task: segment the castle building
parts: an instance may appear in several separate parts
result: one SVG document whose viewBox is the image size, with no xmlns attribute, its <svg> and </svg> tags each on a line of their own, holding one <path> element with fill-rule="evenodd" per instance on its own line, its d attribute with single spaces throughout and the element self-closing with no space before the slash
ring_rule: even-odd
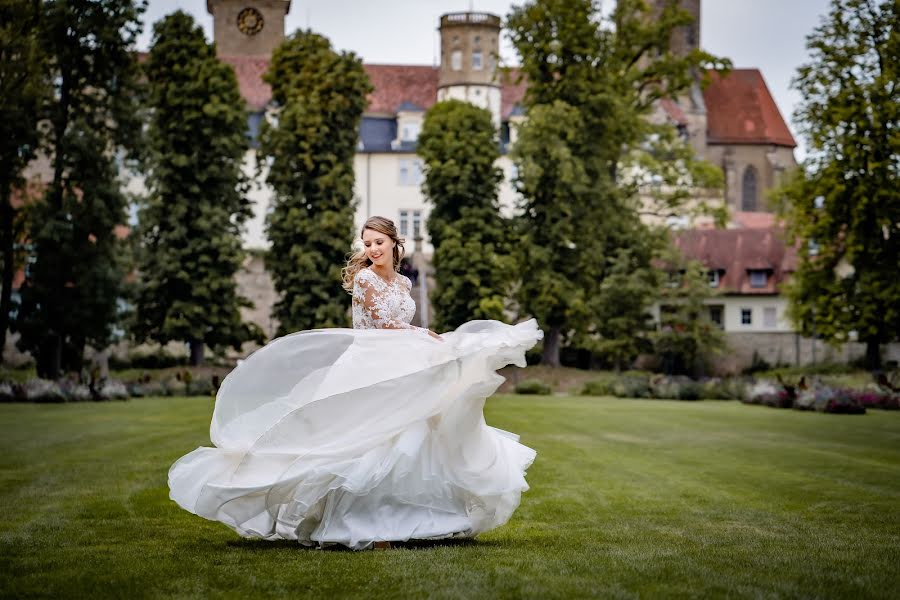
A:
<svg viewBox="0 0 900 600">
<path fill-rule="evenodd" d="M 709 85 L 701 86 L 701 73 L 685 97 L 660 102 L 652 118 L 678 128 L 700 156 L 720 166 L 725 176 L 725 193 L 718 200 L 730 207 L 732 232 L 697 232 L 698 238 L 683 235 L 679 243 L 687 254 L 710 263 L 711 278 L 723 293 L 723 299 L 710 307 L 711 315 L 726 331 L 738 334 L 793 334 L 785 315 L 786 303 L 777 290 L 792 268 L 792 254 L 773 229 L 774 219 L 765 200 L 765 193 L 778 184 L 782 173 L 796 164 L 793 153 L 796 144 L 758 69 L 735 69 L 726 75 L 708 73 Z M 440 65 L 364 64 L 374 89 L 360 124 L 358 151 L 354 159 L 357 226 L 374 214 L 393 218 L 402 234 L 425 256 L 432 254 L 426 229 L 429 207 L 422 192 L 423 165 L 415 150 L 426 110 L 439 101 L 452 98 L 468 101 L 491 111 L 504 150 L 515 141 L 516 125 L 526 118 L 522 106 L 527 83 L 519 81 L 515 70 L 503 77 L 496 68 L 502 20 L 496 15 L 477 12 L 447 13 L 440 18 Z M 251 112 L 250 131 L 256 132 L 271 98 L 271 90 L 261 79 L 273 50 L 284 36 L 283 23 L 291 2 L 280 0 L 208 0 L 208 9 L 215 21 L 215 38 L 220 58 L 234 66 L 241 90 Z M 242 275 L 242 291 L 257 303 L 257 314 L 250 316 L 267 330 L 265 309 L 274 297 L 267 288 L 261 261 L 250 262 Z M 700 47 L 701 0 L 682 0 L 682 6 L 692 13 L 696 21 L 672 33 L 672 51 L 683 54 Z M 263 185 L 254 193 L 255 216 L 245 233 L 245 246 L 265 249 L 264 219 L 270 196 Z M 505 176 L 499 191 L 500 208 L 509 215 L 516 203 L 513 163 L 504 152 L 497 162 Z M 741 264 L 719 265 L 736 250 Z M 251 152 L 246 163 L 252 169 L 255 159 Z M 759 268 L 747 269 L 742 260 Z"/>
</svg>

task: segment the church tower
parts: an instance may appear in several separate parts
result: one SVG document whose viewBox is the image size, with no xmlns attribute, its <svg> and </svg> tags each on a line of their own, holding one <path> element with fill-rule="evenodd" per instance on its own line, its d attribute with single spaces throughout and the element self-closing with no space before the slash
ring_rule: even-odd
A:
<svg viewBox="0 0 900 600">
<path fill-rule="evenodd" d="M 497 58 L 499 54 L 500 17 L 488 13 L 464 12 L 443 14 L 440 19 L 441 59 L 439 74 L 437 100 L 441 101 L 451 99 L 463 100 L 490 111 L 495 125 L 500 128 L 501 90 L 497 76 Z"/>
<path fill-rule="evenodd" d="M 690 142 L 695 151 L 701 156 L 707 156 L 707 110 L 700 82 L 701 74 L 695 71 L 691 87 L 682 98 L 678 98 L 678 103 L 684 111 L 687 122 L 687 130 Z M 673 31 L 670 38 L 670 48 L 673 53 L 679 56 L 686 56 L 689 52 L 700 49 L 701 13 L 701 0 L 655 0 L 655 11 L 657 15 L 661 12 L 666 5 L 675 3 L 692 15 L 693 21 L 689 24 L 678 28 Z"/>
<path fill-rule="evenodd" d="M 207 0 L 207 10 L 214 18 L 214 39 L 219 56 L 251 56 L 268 57 L 284 38 L 285 18 L 290 8 L 291 0 Z"/>
</svg>

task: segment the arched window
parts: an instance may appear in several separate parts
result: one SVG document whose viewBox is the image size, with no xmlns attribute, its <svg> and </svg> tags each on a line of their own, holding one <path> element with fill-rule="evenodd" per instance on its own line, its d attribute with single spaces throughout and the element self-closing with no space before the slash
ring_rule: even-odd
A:
<svg viewBox="0 0 900 600">
<path fill-rule="evenodd" d="M 747 166 L 744 172 L 742 183 L 742 194 L 741 211 L 757 211 L 758 180 L 757 171 L 754 166 Z"/>
</svg>

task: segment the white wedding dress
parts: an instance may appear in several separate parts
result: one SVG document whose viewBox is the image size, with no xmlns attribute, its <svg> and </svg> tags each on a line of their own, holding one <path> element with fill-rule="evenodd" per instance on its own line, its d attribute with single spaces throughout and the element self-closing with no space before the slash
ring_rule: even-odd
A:
<svg viewBox="0 0 900 600">
<path fill-rule="evenodd" d="M 486 425 L 483 414 L 484 401 L 504 380 L 495 370 L 510 363 L 525 367 L 524 353 L 543 336 L 533 319 L 514 326 L 495 321 L 471 321 L 437 340 L 409 324 L 415 311 L 408 278 L 398 274 L 390 283 L 366 267 L 355 278 L 352 309 L 354 330 L 341 328 L 304 331 L 278 338 L 245 359 L 224 380 L 216 398 L 210 430 L 213 447 L 200 447 L 175 462 L 169 470 L 170 497 L 183 508 L 202 517 L 224 523 L 244 537 L 297 540 L 305 545 L 341 544 L 354 549 L 368 548 L 372 542 L 473 536 L 505 523 L 519 504 L 521 492 L 529 488 L 524 475 L 536 452 L 519 443 L 516 435 Z"/>
</svg>

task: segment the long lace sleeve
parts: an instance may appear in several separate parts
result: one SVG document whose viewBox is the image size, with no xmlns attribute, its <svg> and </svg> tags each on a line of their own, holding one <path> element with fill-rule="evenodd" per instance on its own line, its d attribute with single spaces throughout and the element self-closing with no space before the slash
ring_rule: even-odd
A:
<svg viewBox="0 0 900 600">
<path fill-rule="evenodd" d="M 400 286 L 389 286 L 373 280 L 379 276 L 369 273 L 363 273 L 354 280 L 353 299 L 358 309 L 355 315 L 359 321 L 358 326 L 362 328 L 391 329 L 407 329 L 427 332 L 423 328 L 411 325 L 397 315 L 396 305 L 403 303 L 404 297 L 395 297 L 402 293 L 411 305 L 413 301 L 409 297 L 409 287 L 408 280 L 399 282 Z M 358 327 L 356 321 L 353 326 Z"/>
</svg>

